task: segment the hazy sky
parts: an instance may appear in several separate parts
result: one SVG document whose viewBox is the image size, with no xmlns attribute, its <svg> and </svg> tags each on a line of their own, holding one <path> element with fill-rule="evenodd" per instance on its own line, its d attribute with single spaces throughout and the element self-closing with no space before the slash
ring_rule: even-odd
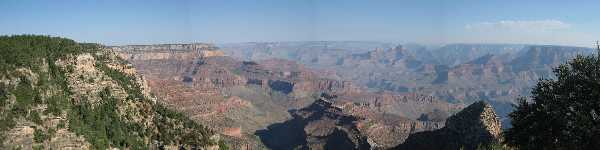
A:
<svg viewBox="0 0 600 150">
<path fill-rule="evenodd" d="M 41 34 L 67 37 L 83 42 L 95 42 L 110 45 L 166 43 L 207 42 L 219 43 L 260 41 L 357 40 L 393 42 L 413 42 L 429 44 L 460 43 L 517 43 L 574 45 L 591 47 L 600 34 L 600 18 L 596 15 L 600 10 L 600 1 L 556 0 L 379 0 L 267 0 L 252 1 L 218 0 L 129 1 L 106 0 L 100 1 L 84 1 L 66 0 L 56 1 L 2 0 L 0 4 L 0 34 Z"/>
</svg>

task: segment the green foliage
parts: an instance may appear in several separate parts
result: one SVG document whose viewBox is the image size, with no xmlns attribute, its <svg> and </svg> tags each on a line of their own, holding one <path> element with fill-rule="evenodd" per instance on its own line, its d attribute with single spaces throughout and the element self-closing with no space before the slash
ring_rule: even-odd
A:
<svg viewBox="0 0 600 150">
<path fill-rule="evenodd" d="M 48 134 L 51 138 L 56 132 L 57 131 L 53 128 L 49 128 L 48 130 Z"/>
<path fill-rule="evenodd" d="M 75 105 L 73 111 L 69 113 L 70 129 L 79 134 L 83 134 L 92 144 L 97 149 L 103 149 L 109 146 L 122 148 L 141 149 L 146 149 L 149 144 L 142 140 L 146 136 L 166 144 L 176 144 L 178 143 L 190 145 L 204 145 L 211 144 L 208 136 L 213 134 L 209 130 L 199 125 L 180 113 L 171 110 L 159 104 L 153 104 L 153 110 L 157 116 L 153 120 L 159 132 L 158 134 L 153 133 L 150 129 L 146 129 L 143 125 L 128 122 L 121 120 L 116 111 L 118 105 L 124 100 L 118 100 L 112 96 L 109 89 L 105 89 L 99 95 L 102 99 L 100 105 L 92 108 L 83 97 L 79 104 Z M 124 88 L 128 95 L 127 100 L 144 101 L 150 103 L 143 95 L 140 86 L 135 83 L 135 77 L 127 75 L 119 71 L 112 69 L 101 63 L 97 63 L 96 67 Z M 177 128 L 176 125 L 183 125 L 183 128 Z M 145 116 L 147 112 L 142 112 L 141 116 Z M 101 61 L 104 58 L 97 58 Z"/>
<path fill-rule="evenodd" d="M 75 41 L 68 39 L 56 37 L 29 35 L 19 35 L 17 36 L 0 36 L 0 60 L 0 73 L 6 73 L 19 67 L 31 68 L 38 67 L 42 58 L 50 60 L 56 60 L 69 54 L 74 54 L 84 52 L 83 48 L 87 46 L 78 45 Z"/>
<path fill-rule="evenodd" d="M 5 134 L 3 132 L 8 130 L 12 128 L 16 125 L 13 119 L 12 113 L 6 113 L 5 116 L 0 117 L 0 141 L 3 141 L 6 139 Z M 2 147 L 2 144 L 4 144 L 0 142 L 0 147 Z"/>
<path fill-rule="evenodd" d="M 63 113 L 63 110 L 67 110 L 71 107 L 71 103 L 69 95 L 71 95 L 71 91 L 68 85 L 66 74 L 64 70 L 54 64 L 54 61 L 48 60 L 49 71 L 48 73 L 52 80 L 48 80 L 48 86 L 57 87 L 59 88 L 54 90 L 61 90 L 62 92 L 56 94 L 51 96 L 46 100 L 47 108 L 46 113 L 49 113 L 58 116 Z"/>
<path fill-rule="evenodd" d="M 111 95 L 110 91 L 107 87 L 98 95 L 102 98 L 99 105 L 93 107 L 83 96 L 81 102 L 73 107 L 75 108 L 68 114 L 69 124 L 69 129 L 76 133 L 81 134 L 93 145 L 95 149 L 107 149 L 109 146 L 122 148 L 141 149 L 147 149 L 147 144 L 142 141 L 142 137 L 147 135 L 143 129 L 136 124 L 124 122 L 119 116 L 116 111 L 117 109 L 118 100 Z"/>
<path fill-rule="evenodd" d="M 200 125 L 186 117 L 182 114 L 174 111 L 164 106 L 159 104 L 155 104 L 152 108 L 156 111 L 157 115 L 154 119 L 154 122 L 157 126 L 159 133 L 155 138 L 155 139 L 164 143 L 165 144 L 175 144 L 175 142 L 179 140 L 182 144 L 193 145 L 203 145 L 214 144 L 209 140 L 209 136 L 215 134 L 212 131 Z M 183 125 L 183 128 L 173 128 L 179 125 Z"/>
<path fill-rule="evenodd" d="M 14 107 L 13 105 L 13 112 L 17 113 L 19 115 L 24 117 L 27 115 L 27 111 L 29 108 L 33 103 L 34 94 L 35 95 L 37 95 L 33 89 L 31 85 L 29 80 L 25 78 L 21 78 L 21 80 L 16 87 L 15 90 L 11 91 L 15 96 L 16 98 L 16 103 Z"/>
<path fill-rule="evenodd" d="M 0 84 L 0 110 L 3 110 L 6 105 L 7 105 L 8 101 L 8 90 L 6 88 L 4 84 Z"/>
<path fill-rule="evenodd" d="M 58 95 L 54 95 L 48 98 L 47 101 L 47 106 L 46 113 L 49 113 L 57 116 L 61 114 L 62 112 L 62 110 L 64 110 L 70 106 L 68 103 L 69 103 L 68 99 L 69 98 L 64 95 L 60 94 Z"/>
<path fill-rule="evenodd" d="M 96 67 L 102 71 L 113 80 L 117 81 L 118 84 L 125 89 L 128 94 L 127 100 L 128 99 L 140 100 L 144 99 L 144 97 L 141 91 L 142 91 L 140 87 L 141 86 L 136 83 L 135 82 L 135 77 L 127 75 L 117 70 L 112 69 L 101 63 L 96 63 Z"/>
<path fill-rule="evenodd" d="M 105 89 L 99 93 L 100 101 L 91 105 L 86 96 L 73 99 L 72 91 L 68 85 L 66 73 L 73 73 L 75 68 L 70 64 L 63 68 L 56 65 L 56 61 L 65 57 L 82 53 L 91 53 L 95 55 L 101 45 L 95 44 L 80 44 L 68 39 L 45 36 L 22 35 L 20 36 L 0 36 L 0 75 L 21 78 L 17 85 L 11 88 L 0 83 L 0 141 L 5 141 L 4 132 L 15 126 L 14 118 L 23 117 L 37 124 L 42 124 L 39 112 L 31 108 L 39 104 L 46 104 L 47 108 L 42 114 L 47 115 L 61 116 L 66 112 L 68 120 L 68 128 L 64 120 L 57 125 L 58 129 L 67 127 L 70 131 L 82 136 L 91 144 L 93 149 L 105 149 L 112 147 L 123 149 L 148 149 L 152 141 L 157 139 L 160 143 L 183 144 L 194 146 L 200 146 L 210 144 L 217 144 L 208 139 L 214 133 L 204 127 L 196 123 L 180 113 L 168 109 L 160 104 L 154 104 L 145 98 L 140 87 L 135 81 L 135 77 L 127 75 L 117 70 L 111 69 L 102 63 L 110 58 L 102 55 L 96 56 L 98 61 L 96 67 L 124 88 L 128 95 L 126 99 L 118 99 L 113 96 L 110 89 Z M 147 126 L 126 120 L 129 117 L 121 116 L 117 113 L 118 107 L 130 100 L 149 104 L 150 109 L 145 109 L 140 112 L 142 116 L 155 115 L 152 124 L 157 126 Z M 34 140 L 39 143 L 55 135 L 56 129 L 50 127 L 45 133 L 41 128 L 34 131 Z M 39 77 L 37 81 L 29 81 L 30 78 L 15 72 L 16 68 L 28 68 Z M 14 105 L 8 106 L 8 94 L 16 97 Z M 54 93 L 47 96 L 40 93 Z M 86 82 L 94 82 L 90 77 Z M 40 68 L 46 64 L 49 68 Z M 79 76 L 82 80 L 87 78 L 84 76 Z M 46 92 L 51 89 L 54 92 Z"/>
<path fill-rule="evenodd" d="M 218 142 L 219 148 L 219 150 L 229 150 L 229 148 L 225 143 L 225 142 L 221 140 L 221 141 Z"/>
<path fill-rule="evenodd" d="M 42 121 L 40 116 L 38 112 L 36 111 L 31 111 L 28 118 L 29 120 L 37 124 L 42 124 Z"/>
<path fill-rule="evenodd" d="M 42 96 L 39 92 L 44 92 L 52 87 L 61 87 L 59 90 L 67 91 L 66 80 L 64 72 L 54 64 L 55 61 L 68 55 L 83 52 L 80 46 L 72 40 L 45 36 L 21 35 L 19 36 L 0 36 L 0 75 L 11 78 L 19 78 L 18 84 L 14 87 L 7 87 L 7 85 L 1 85 L 0 94 L 0 103 L 2 107 L 0 115 L 0 136 L 4 136 L 4 132 L 15 126 L 14 118 L 22 117 L 31 121 L 37 124 L 43 124 L 39 113 L 31 108 L 37 105 L 44 103 Z M 54 101 L 49 101 L 50 112 L 56 112 L 67 107 L 68 109 L 68 102 L 53 103 Z M 38 81 L 31 81 L 29 75 L 20 73 L 14 70 L 18 68 L 23 68 L 30 69 L 34 74 L 38 75 Z M 34 133 L 34 137 L 37 142 L 42 141 L 49 137 L 38 128 Z M 11 95 L 15 96 L 15 103 L 7 107 L 8 99 L 7 95 Z M 47 69 L 41 69 L 45 64 L 49 65 Z M 58 105 L 67 105 L 67 106 L 56 106 Z"/>
<path fill-rule="evenodd" d="M 532 98 L 529 102 L 524 98 L 520 99 L 515 111 L 510 114 L 512 127 L 505 132 L 506 142 L 511 145 L 519 149 L 597 149 L 600 145 L 600 58 L 593 56 L 577 56 L 576 58 L 558 67 L 554 71 L 557 79 L 541 79 L 532 91 Z"/>
<path fill-rule="evenodd" d="M 45 102 L 38 91 L 46 91 L 51 85 L 59 85 L 59 87 L 67 88 L 64 73 L 53 63 L 57 60 L 70 54 L 79 53 L 83 52 L 82 48 L 72 40 L 61 38 L 45 36 L 25 35 L 17 36 L 0 36 L 0 66 L 0 74 L 9 77 L 16 77 L 20 79 L 18 83 L 15 87 L 7 87 L 3 86 L 0 92 L 0 103 L 3 108 L 7 103 L 7 94 L 14 95 L 16 99 L 14 104 L 6 110 L 2 110 L 0 124 L 0 133 L 14 127 L 14 123 L 13 119 L 20 116 L 39 124 L 41 123 L 40 114 L 35 111 L 30 111 L 32 107 Z M 38 75 L 38 81 L 30 81 L 28 76 L 13 71 L 18 68 L 27 68 L 33 71 L 33 73 Z M 43 72 L 41 67 L 45 64 L 49 65 L 48 72 Z"/>
<path fill-rule="evenodd" d="M 490 144 L 480 144 L 477 146 L 477 150 L 508 150 L 509 148 L 504 147 L 502 144 L 498 143 L 492 143 Z"/>
<path fill-rule="evenodd" d="M 34 141 L 40 143 L 44 141 L 50 137 L 40 129 L 35 129 L 34 134 Z"/>
<path fill-rule="evenodd" d="M 62 120 L 58 122 L 60 123 L 57 124 L 57 127 L 58 129 L 65 128 L 65 122 Z"/>
<path fill-rule="evenodd" d="M 32 148 L 34 150 L 44 150 L 44 146 L 42 145 L 33 145 Z"/>
</svg>

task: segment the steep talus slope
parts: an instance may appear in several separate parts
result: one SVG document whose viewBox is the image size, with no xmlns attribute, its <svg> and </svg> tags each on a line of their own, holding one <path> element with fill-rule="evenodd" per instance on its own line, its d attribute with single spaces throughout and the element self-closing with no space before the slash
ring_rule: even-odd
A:
<svg viewBox="0 0 600 150">
<path fill-rule="evenodd" d="M 138 75 L 134 69 L 119 58 L 112 50 L 96 44 L 80 44 L 68 39 L 42 36 L 24 35 L 26 36 L 0 36 L 0 105 L 0 129 L 1 149 L 38 149 L 106 149 L 110 148 L 131 149 L 176 149 L 183 148 L 218 149 L 218 137 L 212 131 L 163 105 L 157 102 L 150 94 L 148 87 L 142 77 Z"/>
<path fill-rule="evenodd" d="M 399 145 L 396 149 L 419 149 L 426 150 L 449 149 L 475 149 L 483 145 L 488 145 L 500 143 L 501 137 L 501 127 L 499 119 L 490 105 L 482 101 L 472 104 L 456 114 L 447 119 L 445 127 L 437 130 L 420 132 L 410 135 L 403 144 Z"/>
</svg>

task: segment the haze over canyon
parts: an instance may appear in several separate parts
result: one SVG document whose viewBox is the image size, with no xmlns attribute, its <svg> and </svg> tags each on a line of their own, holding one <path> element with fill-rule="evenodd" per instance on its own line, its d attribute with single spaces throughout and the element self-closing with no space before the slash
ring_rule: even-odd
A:
<svg viewBox="0 0 600 150">
<path fill-rule="evenodd" d="M 59 1 L 38 0 L 34 1 L 0 1 L 0 149 L 38 150 L 42 149 L 159 150 L 459 150 L 597 149 L 600 145 L 600 51 L 597 11 L 600 1 L 496 0 L 483 1 L 465 0 L 307 0 L 291 1 L 269 0 L 237 0 L 223 1 L 201 0 Z"/>
</svg>

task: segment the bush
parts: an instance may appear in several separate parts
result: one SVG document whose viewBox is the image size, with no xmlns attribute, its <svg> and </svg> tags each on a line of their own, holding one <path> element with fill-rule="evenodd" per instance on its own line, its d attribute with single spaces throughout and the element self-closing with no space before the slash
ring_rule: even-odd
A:
<svg viewBox="0 0 600 150">
<path fill-rule="evenodd" d="M 218 142 L 219 148 L 219 150 L 229 150 L 229 148 L 225 143 L 225 142 L 221 140 L 221 141 Z"/>
<path fill-rule="evenodd" d="M 31 111 L 29 115 L 29 120 L 37 124 L 42 124 L 42 121 L 40 116 L 37 111 Z"/>
<path fill-rule="evenodd" d="M 4 84 L 0 84 L 0 110 L 2 110 L 7 104 L 8 97 L 7 96 L 8 92 Z"/>
<path fill-rule="evenodd" d="M 49 138 L 41 129 L 35 129 L 34 134 L 34 141 L 39 143 L 43 143 L 42 142 Z"/>
</svg>

